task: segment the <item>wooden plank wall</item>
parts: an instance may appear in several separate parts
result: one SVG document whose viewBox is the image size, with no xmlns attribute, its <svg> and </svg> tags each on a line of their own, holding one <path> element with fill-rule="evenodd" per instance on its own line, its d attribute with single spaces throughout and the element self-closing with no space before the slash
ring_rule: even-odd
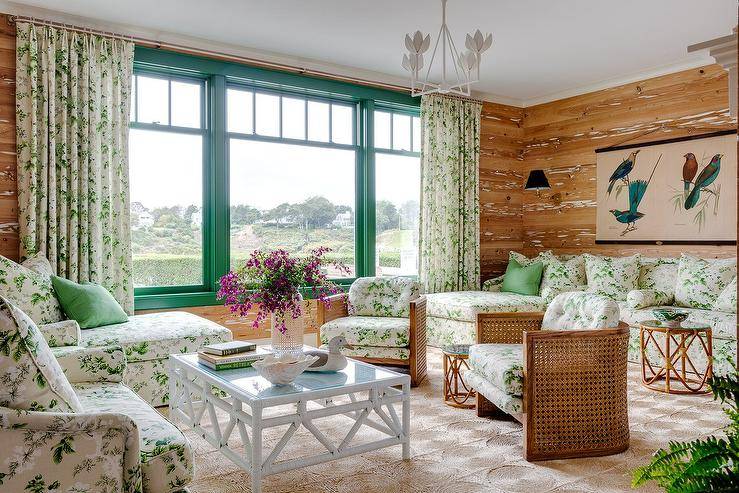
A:
<svg viewBox="0 0 739 493">
<path fill-rule="evenodd" d="M 15 25 L 8 22 L 8 16 L 0 13 L 0 255 L 17 260 L 19 253 L 18 210 L 16 176 L 15 89 Z"/>
<path fill-rule="evenodd" d="M 728 115 L 728 75 L 717 65 L 711 65 L 526 108 L 516 134 L 521 140 L 520 154 L 515 160 L 490 162 L 481 157 L 481 209 L 492 213 L 481 223 L 482 279 L 504 272 L 507 250 L 522 248 L 524 253 L 531 256 L 540 251 L 550 249 L 557 253 L 592 252 L 609 255 L 625 255 L 638 252 L 647 255 L 676 256 L 684 252 L 706 257 L 736 256 L 736 246 L 685 245 L 595 245 L 596 190 L 595 185 L 595 149 L 626 143 L 646 142 L 736 128 L 736 123 Z M 534 192 L 523 192 L 521 184 L 531 169 L 544 169 L 552 188 L 538 195 Z M 498 127 L 483 124 L 481 140 L 483 147 L 494 141 L 512 145 L 502 147 L 512 151 L 515 143 L 500 138 Z M 508 191 L 508 195 L 498 193 L 492 196 L 483 190 L 493 187 L 499 192 Z M 520 224 L 514 224 L 516 214 L 520 214 Z M 491 183 L 490 175 L 501 178 Z M 486 103 L 486 109 L 494 106 Z"/>
</svg>

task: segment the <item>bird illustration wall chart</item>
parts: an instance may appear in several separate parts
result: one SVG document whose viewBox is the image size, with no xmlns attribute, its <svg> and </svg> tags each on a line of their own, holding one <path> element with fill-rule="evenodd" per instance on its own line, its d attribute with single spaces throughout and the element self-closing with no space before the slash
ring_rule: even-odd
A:
<svg viewBox="0 0 739 493">
<path fill-rule="evenodd" d="M 686 201 L 690 191 L 690 186 L 697 173 L 698 169 L 698 163 L 694 154 L 692 153 L 688 153 L 683 156 L 685 158 L 685 162 L 683 168 L 684 196 Z"/>
<path fill-rule="evenodd" d="M 641 151 L 637 150 L 631 153 L 614 171 L 609 179 L 609 185 L 607 191 L 608 195 L 611 194 L 614 184 L 619 180 L 623 180 L 625 184 L 629 185 L 629 180 L 628 176 L 635 166 L 637 154 Z"/>
<path fill-rule="evenodd" d="M 641 180 L 636 180 L 628 182 L 628 191 L 629 209 L 624 211 L 615 209 L 609 210 L 619 223 L 626 224 L 626 228 L 621 234 L 621 237 L 637 229 L 635 223 L 640 219 L 646 215 L 638 210 L 639 206 L 643 198 L 660 161 L 662 156 L 660 155 L 647 181 Z M 632 153 L 633 157 L 636 154 Z"/>
<path fill-rule="evenodd" d="M 686 197 L 684 206 L 687 211 L 692 208 L 697 204 L 700 197 L 701 191 L 714 192 L 706 188 L 714 182 L 720 173 L 720 169 L 722 154 L 715 154 L 709 163 L 701 172 L 695 181 L 693 188 Z"/>
</svg>

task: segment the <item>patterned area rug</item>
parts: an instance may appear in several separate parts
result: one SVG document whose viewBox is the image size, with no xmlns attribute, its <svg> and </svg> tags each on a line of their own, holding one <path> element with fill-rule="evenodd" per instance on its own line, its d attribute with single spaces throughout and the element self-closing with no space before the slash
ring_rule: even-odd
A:
<svg viewBox="0 0 739 493">
<path fill-rule="evenodd" d="M 631 448 L 622 454 L 606 457 L 529 463 L 522 459 L 522 428 L 517 422 L 477 418 L 474 410 L 461 410 L 446 406 L 441 400 L 442 373 L 440 351 L 429 347 L 429 380 L 412 392 L 412 408 L 411 461 L 401 461 L 398 446 L 315 466 L 266 477 L 261 484 L 265 493 L 299 492 L 426 493 L 518 492 L 527 493 L 554 492 L 621 492 L 630 490 L 631 470 L 647 462 L 652 453 L 672 440 L 687 440 L 716 433 L 727 421 L 716 402 L 705 396 L 673 396 L 646 390 L 639 383 L 639 366 L 630 365 L 629 383 Z M 195 449 L 195 481 L 190 487 L 191 493 L 236 493 L 251 491 L 249 476 L 189 429 L 186 434 Z M 320 445 L 311 434 L 298 432 L 281 457 L 301 457 L 301 450 L 317 450 Z M 317 424 L 329 436 L 342 437 L 352 424 L 347 419 L 333 417 Z M 265 432 L 266 448 L 271 449 L 283 433 L 273 429 L 271 433 Z M 356 439 L 372 437 L 375 431 L 364 427 Z M 227 415 L 221 414 L 218 422 L 227 423 Z M 658 491 L 652 486 L 639 491 Z"/>
</svg>

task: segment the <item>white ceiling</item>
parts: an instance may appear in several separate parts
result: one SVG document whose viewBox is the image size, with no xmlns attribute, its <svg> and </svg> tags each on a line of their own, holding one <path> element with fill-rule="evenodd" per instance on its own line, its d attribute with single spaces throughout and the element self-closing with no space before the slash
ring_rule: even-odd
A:
<svg viewBox="0 0 739 493">
<path fill-rule="evenodd" d="M 463 44 L 464 34 L 477 28 L 493 34 L 493 47 L 484 55 L 480 82 L 476 87 L 485 98 L 522 105 L 528 105 L 712 62 L 705 54 L 687 54 L 686 46 L 728 34 L 737 23 L 737 0 L 448 0 L 448 23 L 459 46 Z M 400 66 L 404 34 L 418 29 L 436 36 L 440 21 L 440 0 L 26 0 L 0 3 L 3 12 L 32 14 L 96 26 L 108 26 L 162 40 L 188 40 L 202 47 L 209 42 L 223 50 L 260 52 L 265 57 L 388 82 L 403 82 L 406 74 Z M 38 11 L 32 8 L 48 9 L 58 13 Z"/>
</svg>

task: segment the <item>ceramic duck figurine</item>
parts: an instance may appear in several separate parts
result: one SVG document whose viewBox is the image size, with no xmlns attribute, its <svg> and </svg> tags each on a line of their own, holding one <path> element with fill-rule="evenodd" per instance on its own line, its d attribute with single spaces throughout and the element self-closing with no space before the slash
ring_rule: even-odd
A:
<svg viewBox="0 0 739 493">
<path fill-rule="evenodd" d="M 352 346 L 348 344 L 343 336 L 335 336 L 328 342 L 329 349 L 327 353 L 325 350 L 312 350 L 304 351 L 304 354 L 310 356 L 316 356 L 319 358 L 304 371 L 323 372 L 335 372 L 344 369 L 347 365 L 347 360 L 345 356 L 341 354 L 340 349 L 343 347 L 351 348 Z"/>
</svg>

